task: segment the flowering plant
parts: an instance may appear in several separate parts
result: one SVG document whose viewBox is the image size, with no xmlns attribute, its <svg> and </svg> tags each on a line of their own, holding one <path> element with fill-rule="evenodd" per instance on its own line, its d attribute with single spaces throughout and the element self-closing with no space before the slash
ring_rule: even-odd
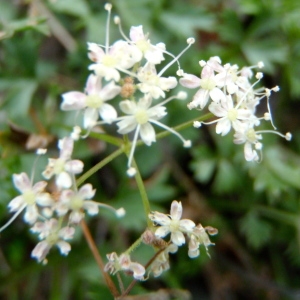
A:
<svg viewBox="0 0 300 300">
<path fill-rule="evenodd" d="M 183 129 L 215 124 L 215 132 L 222 137 L 231 134 L 232 144 L 242 144 L 244 161 L 256 164 L 263 161 L 263 135 L 274 134 L 290 142 L 292 135 L 288 132 L 284 134 L 278 131 L 273 117 L 270 103 L 272 94 L 280 91 L 277 85 L 270 88 L 262 87 L 264 62 L 242 68 L 228 63 L 223 64 L 219 56 L 213 56 L 206 60 L 198 59 L 197 74 L 186 73 L 180 62 L 196 41 L 191 36 L 186 39 L 186 45 L 176 54 L 171 53 L 164 42 L 151 43 L 151 35 L 146 34 L 142 25 L 132 26 L 127 37 L 122 28 L 120 17 L 116 16 L 113 21 L 119 29 L 121 38 L 111 43 L 111 21 L 112 5 L 108 3 L 104 6 L 107 13 L 104 45 L 88 41 L 86 50 L 90 63 L 87 67 L 89 71 L 84 88 L 62 91 L 60 108 L 68 119 L 71 114 L 72 129 L 67 123 L 67 133 L 59 137 L 57 143 L 58 153 L 50 157 L 38 176 L 36 166 L 43 159 L 51 145 L 51 141 L 46 140 L 41 147 L 35 147 L 37 156 L 29 175 L 23 171 L 12 175 L 14 187 L 21 193 L 8 203 L 8 208 L 13 215 L 0 229 L 5 236 L 5 229 L 24 212 L 23 220 L 30 225 L 30 232 L 36 234 L 38 241 L 31 251 L 31 256 L 42 264 L 50 263 L 52 248 L 57 247 L 61 255 L 68 256 L 75 247 L 72 243 L 81 232 L 86 239 L 109 292 L 116 299 L 125 299 L 137 283 L 159 277 L 172 268 L 172 257 L 183 248 L 189 260 L 197 258 L 204 249 L 209 258 L 209 246 L 213 245 L 218 230 L 209 224 L 218 224 L 215 220 L 192 218 L 193 214 L 185 213 L 185 201 L 170 200 L 170 214 L 162 213 L 150 199 L 143 170 L 144 162 L 137 157 L 142 149 L 151 149 L 159 140 L 172 133 L 186 150 L 192 147 L 192 139 L 180 133 Z M 139 193 L 143 209 L 143 227 L 139 226 L 139 237 L 123 249 L 111 247 L 107 253 L 98 245 L 87 225 L 86 219 L 98 216 L 104 218 L 109 210 L 114 213 L 107 218 L 121 223 L 126 214 L 132 215 L 125 201 L 112 203 L 100 197 L 102 188 L 93 179 L 97 172 L 114 163 L 122 154 L 127 158 L 127 163 L 120 166 L 118 171 L 125 174 L 129 183 L 134 184 Z M 76 147 L 87 143 L 95 138 L 117 148 L 113 152 L 108 146 L 107 156 L 90 167 L 76 157 Z M 183 123 L 170 126 L 168 122 L 172 117 L 171 102 L 181 106 L 183 115 L 188 117 Z M 142 258 L 135 254 L 141 249 L 146 249 Z M 43 177 L 39 182 L 36 176 Z"/>
</svg>

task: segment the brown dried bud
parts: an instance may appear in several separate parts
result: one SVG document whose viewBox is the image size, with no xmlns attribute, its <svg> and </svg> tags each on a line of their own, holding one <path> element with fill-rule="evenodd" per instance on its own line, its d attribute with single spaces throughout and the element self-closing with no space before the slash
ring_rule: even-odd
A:
<svg viewBox="0 0 300 300">
<path fill-rule="evenodd" d="M 121 90 L 121 96 L 125 98 L 130 98 L 134 93 L 136 89 L 133 78 L 129 77 L 127 77 L 124 79 L 124 83 Z"/>
</svg>

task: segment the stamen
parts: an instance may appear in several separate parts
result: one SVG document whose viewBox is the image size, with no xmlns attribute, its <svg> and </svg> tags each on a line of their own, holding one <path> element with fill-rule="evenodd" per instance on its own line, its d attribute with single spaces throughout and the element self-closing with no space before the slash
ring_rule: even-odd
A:
<svg viewBox="0 0 300 300">
<path fill-rule="evenodd" d="M 155 124 L 160 127 L 161 127 L 166 130 L 177 136 L 183 143 L 184 147 L 191 147 L 191 142 L 190 140 L 186 140 L 177 132 L 173 129 L 160 122 L 156 120 L 151 119 L 148 121 Z"/>
<path fill-rule="evenodd" d="M 174 62 L 178 61 L 178 60 L 190 47 L 195 41 L 195 39 L 193 38 L 188 38 L 187 40 L 188 46 L 184 49 L 170 62 L 159 72 L 158 77 L 160 77 Z"/>
<path fill-rule="evenodd" d="M 127 174 L 130 176 L 134 176 L 136 172 L 136 171 L 134 173 L 132 169 L 136 170 L 131 166 L 133 158 L 133 156 L 137 141 L 140 130 L 140 124 L 138 124 L 135 131 L 134 137 L 132 142 L 129 156 L 128 161 L 128 167 Z"/>
<path fill-rule="evenodd" d="M 106 3 L 104 7 L 108 12 L 107 20 L 106 25 L 106 35 L 105 48 L 105 52 L 108 53 L 109 49 L 109 32 L 110 20 L 111 14 L 112 4 L 108 3 Z"/>
<path fill-rule="evenodd" d="M 11 218 L 7 223 L 0 228 L 0 232 L 1 232 L 9 226 L 19 215 L 25 208 L 27 205 L 28 204 L 23 204 L 23 205 Z"/>
</svg>

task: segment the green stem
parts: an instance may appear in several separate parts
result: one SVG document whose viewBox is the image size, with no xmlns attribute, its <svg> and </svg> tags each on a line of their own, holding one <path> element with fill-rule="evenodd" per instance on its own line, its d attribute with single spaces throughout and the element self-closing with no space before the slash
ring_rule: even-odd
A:
<svg viewBox="0 0 300 300">
<path fill-rule="evenodd" d="M 129 255 L 130 255 L 130 253 L 134 251 L 141 243 L 142 241 L 142 237 L 140 237 L 124 252 Z"/>
<path fill-rule="evenodd" d="M 115 151 L 108 156 L 104 159 L 99 162 L 85 173 L 79 178 L 78 178 L 76 182 L 77 186 L 79 186 L 91 176 L 104 166 L 123 153 L 124 151 L 123 147 L 121 147 Z"/>
<path fill-rule="evenodd" d="M 151 212 L 150 205 L 148 197 L 144 183 L 137 165 L 134 159 L 133 160 L 133 165 L 136 170 L 135 179 L 141 196 L 144 209 L 147 221 L 147 224 L 150 229 L 153 225 L 151 221 L 148 217 L 149 213 Z"/>
</svg>

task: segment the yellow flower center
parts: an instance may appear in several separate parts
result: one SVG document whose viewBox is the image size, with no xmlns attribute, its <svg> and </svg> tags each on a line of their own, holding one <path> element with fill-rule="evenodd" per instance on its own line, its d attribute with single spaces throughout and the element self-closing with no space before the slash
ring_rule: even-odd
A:
<svg viewBox="0 0 300 300">
<path fill-rule="evenodd" d="M 26 204 L 31 205 L 35 204 L 35 194 L 32 190 L 28 190 L 24 192 L 23 195 L 23 199 Z"/>
<path fill-rule="evenodd" d="M 136 45 L 143 53 L 147 51 L 149 48 L 149 42 L 145 40 L 141 40 L 137 42 Z"/>
<path fill-rule="evenodd" d="M 238 115 L 237 109 L 233 108 L 229 110 L 227 114 L 227 118 L 231 121 L 235 121 L 237 119 L 237 115 Z"/>
<path fill-rule="evenodd" d="M 246 135 L 248 140 L 252 143 L 255 143 L 257 140 L 255 132 L 255 130 L 251 128 L 251 129 L 248 130 Z"/>
<path fill-rule="evenodd" d="M 73 210 L 78 210 L 82 208 L 83 206 L 84 200 L 79 197 L 77 195 L 73 197 L 72 197 L 70 205 L 70 208 Z"/>
<path fill-rule="evenodd" d="M 103 100 L 97 95 L 89 95 L 88 97 L 87 95 L 85 102 L 86 100 L 86 106 L 90 107 L 91 108 L 98 108 L 102 106 L 103 102 Z"/>
<path fill-rule="evenodd" d="M 113 56 L 109 55 L 105 55 L 102 60 L 103 65 L 104 65 L 108 67 L 114 67 L 116 64 L 117 63 L 115 58 Z"/>
<path fill-rule="evenodd" d="M 209 78 L 203 78 L 205 79 L 201 79 L 200 85 L 203 89 L 207 90 L 211 90 L 216 87 L 216 83 L 213 79 Z"/>
<path fill-rule="evenodd" d="M 149 119 L 148 115 L 146 110 L 142 109 L 138 110 L 135 114 L 135 116 L 137 123 L 139 123 L 141 125 L 147 123 Z"/>
</svg>

